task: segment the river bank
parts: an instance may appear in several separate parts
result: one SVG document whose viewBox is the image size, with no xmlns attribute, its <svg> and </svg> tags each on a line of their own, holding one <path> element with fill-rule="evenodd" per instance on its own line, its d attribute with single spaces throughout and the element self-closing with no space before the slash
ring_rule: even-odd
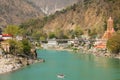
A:
<svg viewBox="0 0 120 80">
<path fill-rule="evenodd" d="M 39 62 L 44 62 L 44 60 L 42 59 L 30 59 L 21 57 L 8 54 L 6 55 L 5 55 L 1 57 L 0 58 L 0 74 L 3 74 L 17 70 L 31 64 Z"/>
<path fill-rule="evenodd" d="M 93 54 L 95 56 L 100 57 L 104 57 L 115 58 L 120 59 L 120 54 L 113 54 L 109 52 L 105 49 L 98 49 L 94 48 L 88 49 L 86 51 L 85 47 L 84 49 L 79 49 L 79 51 L 81 51 L 86 54 Z"/>
<path fill-rule="evenodd" d="M 65 50 L 66 51 L 70 51 L 71 53 L 71 51 L 79 53 L 80 52 L 84 53 L 85 54 L 91 54 L 98 57 L 104 57 L 115 58 L 120 59 L 120 54 L 112 54 L 107 51 L 107 49 L 98 49 L 93 47 L 89 48 L 87 47 L 89 46 L 79 46 L 79 47 L 65 48 L 60 48 L 62 47 L 58 48 L 53 48 L 56 50 L 60 50 L 61 51 Z"/>
</svg>

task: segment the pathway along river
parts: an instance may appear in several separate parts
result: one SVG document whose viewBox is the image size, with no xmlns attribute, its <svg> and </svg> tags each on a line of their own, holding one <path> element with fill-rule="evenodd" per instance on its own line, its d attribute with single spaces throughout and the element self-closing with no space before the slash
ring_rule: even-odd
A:
<svg viewBox="0 0 120 80">
<path fill-rule="evenodd" d="M 5 75 L 0 75 L 0 80 L 62 80 L 59 78 L 57 78 L 57 74 L 63 74 L 65 75 L 64 80 L 120 80 L 120 60 L 116 59 L 100 57 L 96 57 L 92 55 L 90 55 L 79 53 L 75 53 L 64 51 L 46 50 L 39 50 L 38 52 L 38 56 L 41 58 L 45 59 L 45 63 L 37 63 L 24 68 L 11 73 L 3 74 Z"/>
</svg>

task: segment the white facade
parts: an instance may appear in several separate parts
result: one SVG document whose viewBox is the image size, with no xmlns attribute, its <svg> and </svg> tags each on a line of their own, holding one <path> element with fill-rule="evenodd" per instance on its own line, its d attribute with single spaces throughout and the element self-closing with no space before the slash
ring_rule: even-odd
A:
<svg viewBox="0 0 120 80">
<path fill-rule="evenodd" d="M 2 39 L 2 35 L 0 35 L 0 39 Z"/>
<path fill-rule="evenodd" d="M 6 36 L 1 38 L 4 40 L 11 39 L 13 38 L 10 36 Z"/>
<path fill-rule="evenodd" d="M 21 36 L 16 36 L 17 41 L 18 40 L 22 40 L 24 38 Z"/>
<path fill-rule="evenodd" d="M 48 43 L 48 45 L 57 46 L 58 44 L 59 43 L 55 40 L 49 40 Z"/>
</svg>

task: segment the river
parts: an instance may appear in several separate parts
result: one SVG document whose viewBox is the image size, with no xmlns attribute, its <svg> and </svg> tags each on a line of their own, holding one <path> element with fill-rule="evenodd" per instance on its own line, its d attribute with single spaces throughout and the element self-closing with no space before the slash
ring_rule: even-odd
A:
<svg viewBox="0 0 120 80">
<path fill-rule="evenodd" d="M 23 68 L 14 72 L 9 73 L 1 75 L 0 76 L 0 80 L 61 80 L 63 79 L 58 78 L 57 75 L 58 74 L 64 74 L 65 76 L 63 80 L 116 80 L 120 80 L 120 60 L 118 59 L 109 58 L 101 57 L 96 57 L 92 55 L 89 54 L 75 53 L 64 51 L 46 50 L 38 50 L 38 57 L 41 58 L 45 59 L 45 62 L 43 63 L 37 63 Z"/>
</svg>

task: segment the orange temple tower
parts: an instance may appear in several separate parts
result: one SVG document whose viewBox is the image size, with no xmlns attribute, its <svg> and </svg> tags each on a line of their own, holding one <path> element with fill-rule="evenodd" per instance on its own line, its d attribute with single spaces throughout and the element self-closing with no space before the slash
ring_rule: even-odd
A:
<svg viewBox="0 0 120 80">
<path fill-rule="evenodd" d="M 101 41 L 100 39 L 98 43 L 97 41 L 97 45 L 94 47 L 99 48 L 106 48 L 106 43 L 108 39 L 112 37 L 115 33 L 115 31 L 113 27 L 113 21 L 111 17 L 110 17 L 107 22 L 107 29 L 102 37 Z"/>
<path fill-rule="evenodd" d="M 107 32 L 106 30 L 102 38 L 103 39 L 108 40 L 110 38 L 114 35 L 115 31 L 113 27 L 113 21 L 111 17 L 110 17 L 107 22 Z"/>
</svg>

